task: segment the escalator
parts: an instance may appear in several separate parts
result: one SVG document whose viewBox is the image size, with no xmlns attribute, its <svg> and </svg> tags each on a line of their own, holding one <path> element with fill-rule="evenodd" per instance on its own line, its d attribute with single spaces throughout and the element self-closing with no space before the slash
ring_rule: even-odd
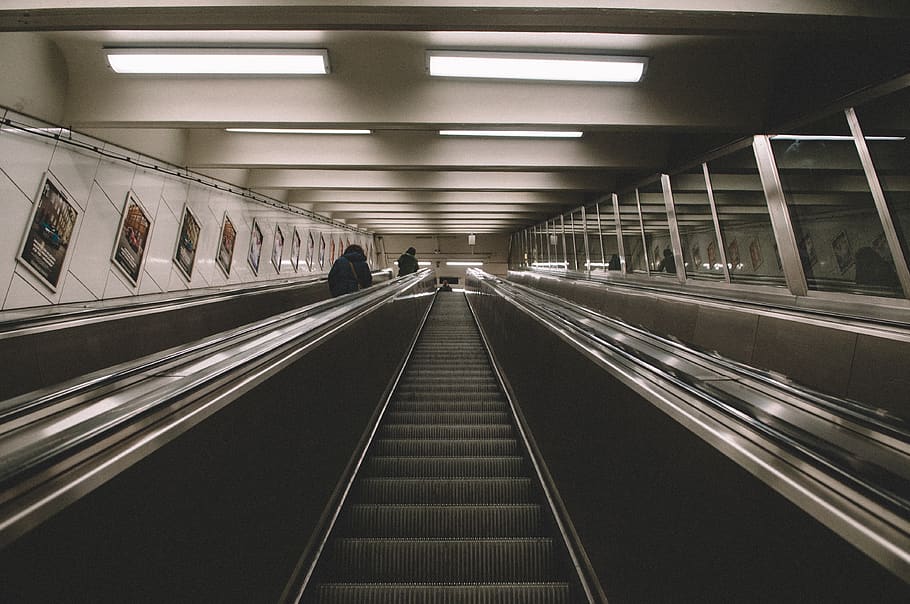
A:
<svg viewBox="0 0 910 604">
<path fill-rule="evenodd" d="M 559 532 L 555 530 L 538 481 L 490 363 L 474 318 L 463 295 L 439 294 L 435 302 L 372 443 L 304 595 L 304 601 L 337 604 L 358 602 L 385 603 L 559 603 L 572 601 L 568 559 Z"/>
</svg>

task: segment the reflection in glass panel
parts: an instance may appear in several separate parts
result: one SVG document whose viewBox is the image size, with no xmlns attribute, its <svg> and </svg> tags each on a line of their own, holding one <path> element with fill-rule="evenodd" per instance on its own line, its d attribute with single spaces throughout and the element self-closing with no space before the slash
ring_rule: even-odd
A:
<svg viewBox="0 0 910 604">
<path fill-rule="evenodd" d="M 641 210 L 642 224 L 645 234 L 645 243 L 649 259 L 649 267 L 651 272 L 667 276 L 676 276 L 676 259 L 674 255 L 670 236 L 669 225 L 661 184 L 658 180 L 639 188 L 639 198 Z"/>
<path fill-rule="evenodd" d="M 598 243 L 603 245 L 602 255 L 603 269 L 613 271 L 621 271 L 621 265 L 617 238 L 616 223 L 612 198 L 606 198 L 600 202 L 599 206 L 600 212 L 601 236 Z M 638 221 L 634 222 L 637 226 Z M 640 243 L 640 235 L 638 239 Z"/>
<path fill-rule="evenodd" d="M 708 279 L 721 280 L 725 278 L 722 264 L 718 262 L 708 262 L 707 251 L 712 248 L 716 250 L 718 245 L 703 169 L 699 166 L 687 172 L 671 176 L 671 185 L 687 277 L 699 279 Z"/>
<path fill-rule="evenodd" d="M 896 296 L 901 294 L 895 275 L 890 281 L 875 276 L 876 285 L 868 284 L 870 270 L 878 274 L 893 273 L 893 260 L 884 241 L 883 231 L 857 150 L 843 113 L 793 135 L 772 137 L 772 146 L 790 213 L 809 290 Z"/>
<path fill-rule="evenodd" d="M 725 156 L 708 162 L 709 177 L 714 195 L 724 252 L 732 281 L 738 283 L 780 286 L 786 285 L 768 208 L 752 147 L 748 146 Z M 710 245 L 702 251 L 704 261 L 722 269 L 722 257 L 720 248 Z"/>
<path fill-rule="evenodd" d="M 619 195 L 620 218 L 622 226 L 622 234 L 628 272 L 647 272 L 649 261 L 648 254 L 643 245 L 641 226 L 635 190 Z"/>
<path fill-rule="evenodd" d="M 910 263 L 910 138 L 910 88 L 905 88 L 855 109 L 888 206 L 904 258 Z M 865 277 L 857 277 L 867 286 L 879 286 L 896 293 L 895 277 L 892 273 L 893 267 L 882 263 L 876 257 L 891 258 L 883 232 L 869 246 L 875 255 L 862 252 L 871 264 L 870 268 L 860 271 Z M 861 265 L 866 261 L 857 250 L 857 263 Z"/>
</svg>

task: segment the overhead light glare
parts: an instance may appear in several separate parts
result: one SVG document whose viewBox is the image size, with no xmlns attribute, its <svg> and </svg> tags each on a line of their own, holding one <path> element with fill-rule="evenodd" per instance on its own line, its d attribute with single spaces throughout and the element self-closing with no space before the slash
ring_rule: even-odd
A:
<svg viewBox="0 0 910 604">
<path fill-rule="evenodd" d="M 644 73 L 648 60 L 642 57 L 530 53 L 500 53 L 437 51 L 427 51 L 427 57 L 430 76 L 560 81 L 632 83 L 640 81 Z"/>
<path fill-rule="evenodd" d="M 770 137 L 774 140 L 814 141 L 852 141 L 853 137 L 849 135 L 797 135 L 781 134 Z M 898 141 L 905 140 L 907 137 L 895 136 L 866 136 L 864 140 L 883 141 Z"/>
<path fill-rule="evenodd" d="M 226 131 L 240 133 L 255 133 L 278 134 L 317 134 L 340 135 L 367 135 L 373 132 L 367 129 L 308 129 L 286 128 L 227 128 Z"/>
<path fill-rule="evenodd" d="M 484 263 L 481 261 L 447 261 L 446 264 L 448 266 L 483 266 Z"/>
<path fill-rule="evenodd" d="M 196 74 L 219 75 L 323 75 L 328 73 L 329 67 L 327 49 L 186 49 L 178 48 L 170 49 L 160 48 L 156 49 L 105 49 L 109 65 L 118 74 Z"/>
<path fill-rule="evenodd" d="M 530 131 L 508 130 L 440 130 L 439 134 L 443 136 L 495 137 L 512 137 L 535 138 L 579 138 L 583 135 L 583 131 Z"/>
</svg>

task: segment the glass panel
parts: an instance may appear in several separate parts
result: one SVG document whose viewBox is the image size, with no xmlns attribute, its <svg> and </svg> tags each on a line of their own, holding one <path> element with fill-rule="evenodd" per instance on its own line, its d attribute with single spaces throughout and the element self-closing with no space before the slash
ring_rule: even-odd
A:
<svg viewBox="0 0 910 604">
<path fill-rule="evenodd" d="M 639 197 L 642 219 L 642 223 L 645 233 L 645 244 L 648 251 L 649 267 L 652 273 L 656 273 L 665 276 L 676 276 L 676 260 L 673 255 L 667 214 L 661 184 L 659 180 L 639 188 Z"/>
<path fill-rule="evenodd" d="M 910 88 L 906 88 L 855 109 L 891 214 L 904 259 L 910 263 L 910 139 Z M 866 278 L 860 278 L 866 285 L 885 287 L 889 292 L 898 293 L 891 266 L 882 264 L 867 251 L 863 255 L 870 260 L 873 266 L 864 271 Z M 874 238 L 870 246 L 877 256 L 886 259 L 891 258 L 883 232 Z M 862 265 L 864 261 L 857 250 L 857 263 Z"/>
<path fill-rule="evenodd" d="M 901 296 L 894 270 L 892 257 L 884 241 L 881 223 L 853 140 L 843 113 L 804 129 L 792 136 L 772 138 L 772 145 L 792 220 L 809 289 L 873 295 Z"/>
<path fill-rule="evenodd" d="M 573 233 L 567 242 L 567 252 L 570 256 L 570 270 L 578 270 L 582 271 L 586 270 L 586 262 L 583 223 L 581 210 L 580 209 L 567 216 L 567 233 Z"/>
<path fill-rule="evenodd" d="M 670 177 L 687 278 L 722 280 L 726 278 L 720 262 L 709 263 L 706 251 L 712 248 L 716 250 L 718 245 L 703 169 L 699 166 L 685 173 L 675 175 Z"/>
<path fill-rule="evenodd" d="M 619 195 L 620 218 L 622 225 L 622 234 L 628 272 L 647 272 L 649 261 L 648 255 L 643 245 L 641 226 L 635 191 Z"/>
<path fill-rule="evenodd" d="M 587 223 L 587 242 L 591 265 L 590 270 L 604 270 L 604 263 L 602 253 L 597 211 L 594 203 L 585 207 L 585 211 Z"/>
<path fill-rule="evenodd" d="M 731 281 L 737 283 L 779 286 L 786 285 L 768 208 L 752 147 L 748 147 L 708 162 L 709 177 L 714 195 L 723 244 Z M 720 249 L 710 245 L 702 250 L 703 261 L 717 268 L 722 268 Z"/>
</svg>

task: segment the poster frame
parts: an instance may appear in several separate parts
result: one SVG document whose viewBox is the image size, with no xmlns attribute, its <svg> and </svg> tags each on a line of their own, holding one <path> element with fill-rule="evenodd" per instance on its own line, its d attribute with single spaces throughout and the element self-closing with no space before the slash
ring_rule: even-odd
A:
<svg viewBox="0 0 910 604">
<path fill-rule="evenodd" d="M 291 241 L 291 245 L 289 258 L 294 272 L 299 272 L 299 264 L 301 244 L 301 239 L 297 228 L 293 226 Z"/>
<path fill-rule="evenodd" d="M 321 232 L 320 235 L 320 244 L 318 256 L 318 259 L 320 270 L 325 270 L 325 264 L 326 242 L 324 236 Z"/>
<path fill-rule="evenodd" d="M 230 271 L 232 264 L 234 250 L 236 246 L 237 230 L 230 218 L 226 210 L 223 216 L 222 223 L 215 256 L 216 262 L 226 277 L 230 278 Z M 225 245 L 225 233 L 228 226 L 234 232 L 229 251 Z M 222 255 L 222 251 L 226 251 L 227 260 L 225 265 Z"/>
<path fill-rule="evenodd" d="M 183 212 L 177 239 L 173 256 L 173 261 L 185 278 L 191 282 L 195 263 L 196 254 L 198 250 L 198 244 L 202 226 L 187 204 Z M 190 261 L 189 266 L 185 266 L 180 259 L 180 251 L 185 238 L 192 244 L 192 257 Z M 189 238 L 187 232 L 188 219 L 195 223 L 197 229 L 195 234 L 192 239 Z"/>
<path fill-rule="evenodd" d="M 273 247 L 270 256 L 272 265 L 276 268 L 276 272 L 281 273 L 281 258 L 283 251 L 283 247 L 285 239 L 280 227 L 280 225 L 276 224 L 273 235 Z"/>
<path fill-rule="evenodd" d="M 81 209 L 73 200 L 73 197 L 62 184 L 50 171 L 46 171 L 41 180 L 35 197 L 25 231 L 21 239 L 16 258 L 18 264 L 22 265 L 25 269 L 39 280 L 41 284 L 56 293 L 59 286 L 60 277 L 66 274 L 71 259 L 70 246 L 74 243 L 75 235 L 78 231 Z M 26 255 L 28 245 L 32 238 L 32 233 L 38 219 L 39 211 L 44 201 L 44 192 L 48 186 L 52 187 L 71 211 L 75 214 L 71 231 L 63 256 L 58 262 L 59 268 L 56 272 L 56 280 L 52 281 L 39 270 Z"/>
<path fill-rule="evenodd" d="M 250 243 L 248 249 L 247 259 L 250 266 L 253 270 L 254 275 L 258 276 L 261 257 L 263 238 L 262 230 L 258 223 L 258 220 L 254 218 L 250 231 Z M 255 258 L 254 255 L 254 243 L 259 244 L 255 249 Z"/>
<path fill-rule="evenodd" d="M 147 255 L 148 245 L 151 240 L 154 223 L 135 191 L 131 190 L 127 193 L 111 257 L 111 261 L 129 280 L 135 288 L 139 285 Z M 126 233 L 128 213 L 132 207 L 136 208 L 147 225 L 136 269 L 136 276 L 132 275 L 118 253 L 124 248 L 124 240 L 129 248 L 133 248 L 133 253 L 137 253 Z"/>
</svg>

